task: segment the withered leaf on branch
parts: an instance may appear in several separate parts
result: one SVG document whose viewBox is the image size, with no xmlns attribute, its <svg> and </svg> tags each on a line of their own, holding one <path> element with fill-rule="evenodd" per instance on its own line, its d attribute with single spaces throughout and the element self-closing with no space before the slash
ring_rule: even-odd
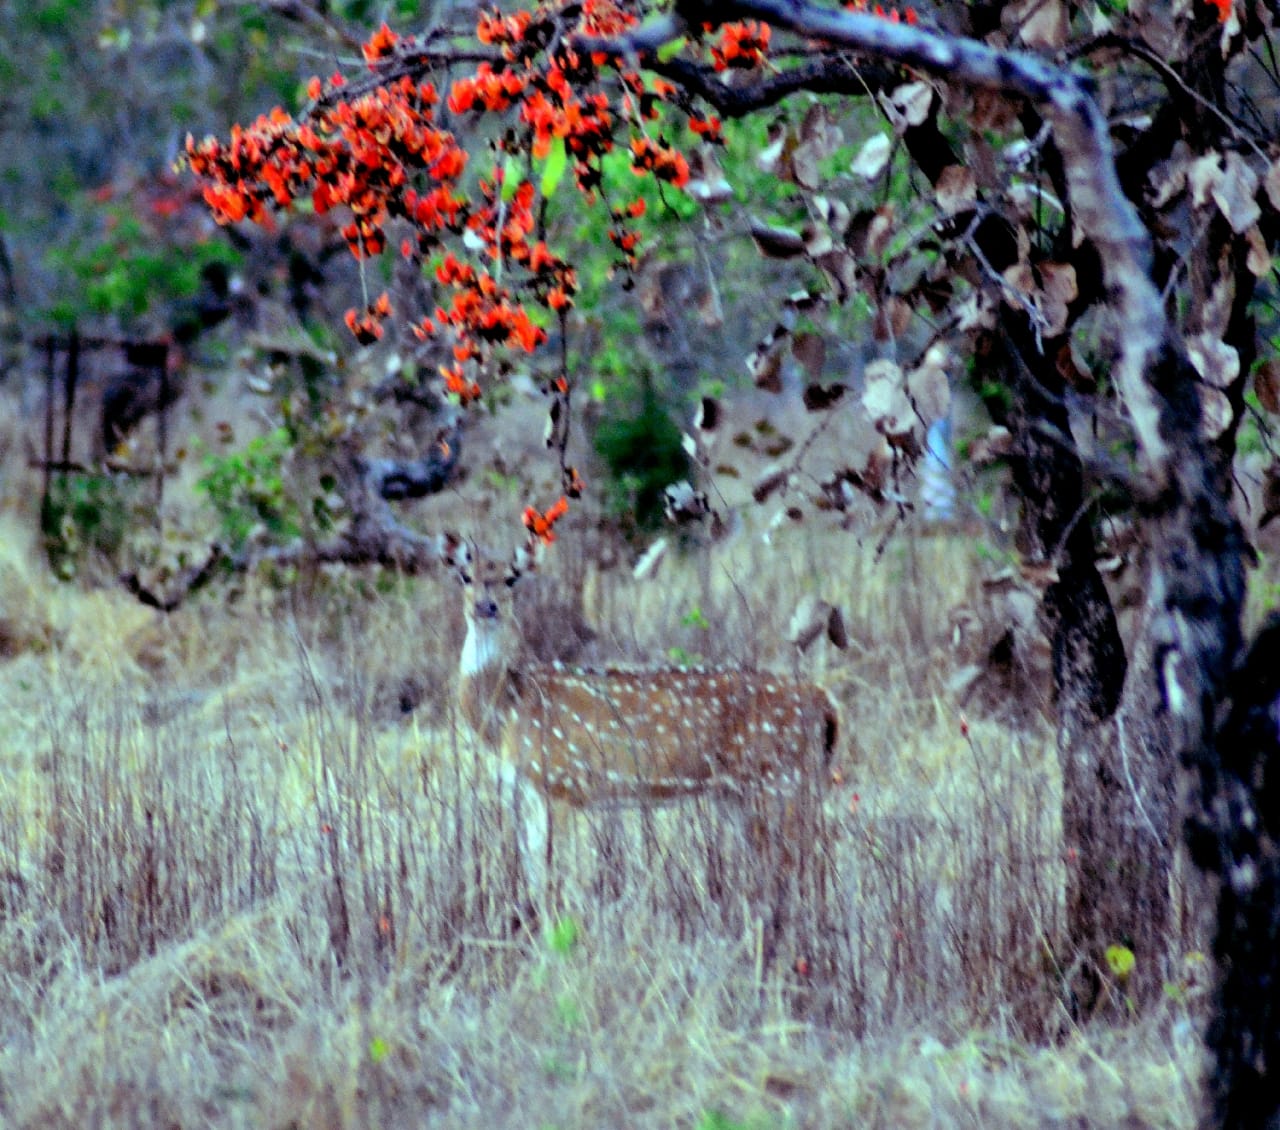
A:
<svg viewBox="0 0 1280 1130">
<path fill-rule="evenodd" d="M 833 153 L 843 142 L 842 132 L 834 123 L 829 111 L 820 103 L 810 107 L 799 129 L 798 142 L 791 154 L 792 171 L 795 182 L 812 191 L 819 187 L 820 179 L 819 164 Z"/>
<path fill-rule="evenodd" d="M 790 335 L 784 326 L 777 326 L 773 332 L 756 347 L 747 359 L 747 370 L 756 386 L 766 391 L 777 393 L 782 391 L 782 370 Z"/>
<path fill-rule="evenodd" d="M 785 487 L 789 478 L 789 471 L 776 467 L 772 467 L 765 470 L 753 485 L 752 494 L 753 500 L 757 503 L 762 503 L 779 490 Z"/>
<path fill-rule="evenodd" d="M 852 172 L 866 180 L 873 180 L 879 176 L 886 166 L 892 151 L 892 141 L 886 134 L 875 134 L 862 145 L 850 166 Z"/>
<path fill-rule="evenodd" d="M 1230 400 L 1221 389 L 1201 386 L 1200 392 L 1202 430 L 1205 438 L 1212 441 L 1223 435 L 1231 424 L 1233 415 Z"/>
<path fill-rule="evenodd" d="M 917 81 L 899 86 L 886 97 L 883 93 L 880 98 L 885 113 L 897 134 L 901 135 L 910 127 L 919 126 L 927 119 L 934 95 L 933 89 L 928 83 Z"/>
<path fill-rule="evenodd" d="M 917 410 L 928 422 L 940 419 L 949 414 L 951 398 L 949 382 L 947 376 L 948 352 L 940 343 L 936 343 L 927 350 L 922 362 L 906 377 L 907 392 L 915 404 Z"/>
<path fill-rule="evenodd" d="M 1253 373 L 1254 390 L 1263 409 L 1271 414 L 1280 414 L 1280 361 L 1273 358 L 1262 363 Z"/>
<path fill-rule="evenodd" d="M 1149 201 L 1154 208 L 1163 208 L 1186 187 L 1188 169 L 1191 162 L 1191 149 L 1185 141 L 1179 140 L 1175 143 L 1169 158 L 1153 167 L 1148 175 L 1150 187 Z"/>
<path fill-rule="evenodd" d="M 766 173 L 777 176 L 781 179 L 789 179 L 784 175 L 785 166 L 789 164 L 789 155 L 797 140 L 783 119 L 773 121 L 768 128 L 766 144 L 757 155 L 757 166 Z"/>
<path fill-rule="evenodd" d="M 804 391 L 803 396 L 804 406 L 811 411 L 822 411 L 830 408 L 839 401 L 847 390 L 847 386 L 841 383 L 835 383 L 825 386 L 814 383 L 807 386 Z"/>
<path fill-rule="evenodd" d="M 1029 48 L 1042 48 L 1054 51 L 1061 49 L 1066 42 L 1069 28 L 1067 7 L 1063 0 L 1020 0 L 1008 6 L 1004 14 L 1005 24 L 1011 24 L 1018 29 L 1018 38 Z"/>
<path fill-rule="evenodd" d="M 820 381 L 826 361 L 826 340 L 820 333 L 803 332 L 796 335 L 792 342 L 792 353 L 796 360 L 805 370 L 810 380 L 814 382 Z"/>
<path fill-rule="evenodd" d="M 852 213 L 849 207 L 843 200 L 823 195 L 816 195 L 810 200 L 813 210 L 831 232 L 843 240 L 851 219 Z"/>
<path fill-rule="evenodd" d="M 846 244 L 856 257 L 865 261 L 879 259 L 884 253 L 893 235 L 896 210 L 891 202 L 872 210 L 864 210 L 854 215 L 849 224 L 845 236 Z"/>
<path fill-rule="evenodd" d="M 704 205 L 713 205 L 725 202 L 733 198 L 733 189 L 710 146 L 704 145 L 697 148 L 689 157 L 690 178 L 685 187 L 686 192 Z"/>
<path fill-rule="evenodd" d="M 1257 278 L 1263 278 L 1270 274 L 1272 267 L 1272 258 L 1265 239 L 1258 224 L 1254 224 L 1245 235 L 1248 248 L 1246 260 L 1246 265 L 1250 272 Z"/>
<path fill-rule="evenodd" d="M 1238 352 L 1224 342 L 1206 334 L 1198 334 L 1187 341 L 1187 355 L 1194 369 L 1206 383 L 1216 389 L 1227 389 L 1239 377 L 1240 361 Z"/>
<path fill-rule="evenodd" d="M 973 172 L 967 166 L 951 165 L 943 169 L 934 188 L 934 195 L 939 207 L 945 215 L 953 215 L 972 206 L 976 200 L 976 183 Z"/>
<path fill-rule="evenodd" d="M 987 432 L 972 443 L 969 450 L 969 460 L 976 467 L 985 466 L 1006 455 L 1012 449 L 1012 435 L 1009 429 L 1001 425 L 994 425 Z"/>
<path fill-rule="evenodd" d="M 880 359 L 870 363 L 866 368 L 861 399 L 863 407 L 877 431 L 890 440 L 901 437 L 912 430 L 916 422 L 916 418 L 906 394 L 904 375 L 899 365 L 891 360 Z"/>
<path fill-rule="evenodd" d="M 828 279 L 835 293 L 835 300 L 840 304 L 845 303 L 854 291 L 858 280 L 858 270 L 856 258 L 845 250 L 833 250 L 817 259 L 816 263 Z"/>
<path fill-rule="evenodd" d="M 1268 199 L 1273 209 L 1280 213 L 1280 158 L 1275 158 L 1268 168 L 1263 180 L 1263 185 Z"/>
<path fill-rule="evenodd" d="M 878 342 L 896 341 L 902 339 L 909 327 L 913 311 L 908 303 L 896 295 L 890 295 L 879 304 L 873 326 L 873 335 Z"/>
<path fill-rule="evenodd" d="M 1256 198 L 1259 181 L 1258 176 L 1242 156 L 1233 151 L 1227 154 L 1221 178 L 1212 186 L 1211 193 L 1215 203 L 1235 234 L 1240 235 L 1256 224 L 1261 214 Z"/>
<path fill-rule="evenodd" d="M 1259 522 L 1259 528 L 1265 527 L 1280 514 L 1280 468 L 1273 464 L 1267 468 L 1264 475 L 1262 491 L 1262 511 Z"/>
<path fill-rule="evenodd" d="M 722 411 L 718 400 L 712 397 L 702 397 L 694 420 L 694 427 L 700 432 L 709 434 L 717 430 L 722 418 Z"/>
<path fill-rule="evenodd" d="M 801 234 L 791 229 L 768 225 L 752 218 L 749 225 L 749 231 L 759 250 L 765 255 L 771 258 L 784 259 L 795 258 L 805 254 L 806 248 L 804 239 Z"/>
<path fill-rule="evenodd" d="M 831 231 L 825 223 L 808 223 L 802 231 L 802 236 L 806 253 L 812 259 L 816 260 L 834 249 L 835 241 Z"/>
</svg>

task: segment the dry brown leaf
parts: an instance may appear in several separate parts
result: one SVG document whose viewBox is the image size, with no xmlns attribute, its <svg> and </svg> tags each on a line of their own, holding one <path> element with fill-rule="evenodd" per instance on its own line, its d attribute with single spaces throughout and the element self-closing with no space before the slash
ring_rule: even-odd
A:
<svg viewBox="0 0 1280 1130">
<path fill-rule="evenodd" d="M 1191 158 L 1191 150 L 1185 141 L 1179 140 L 1175 144 L 1169 158 L 1155 166 L 1151 171 L 1148 178 L 1151 186 L 1150 203 L 1154 208 L 1162 208 L 1186 187 L 1188 169 Z"/>
<path fill-rule="evenodd" d="M 1193 204 L 1197 207 L 1204 207 L 1209 200 L 1214 186 L 1221 180 L 1223 173 L 1220 154 L 1215 151 L 1211 151 L 1192 161 L 1187 168 L 1186 177 Z"/>
<path fill-rule="evenodd" d="M 904 375 L 900 367 L 892 360 L 880 359 L 870 363 L 866 368 L 861 400 L 864 408 L 877 430 L 886 437 L 900 436 L 911 431 L 915 421 L 915 416 L 904 389 Z"/>
<path fill-rule="evenodd" d="M 766 143 L 757 156 L 757 165 L 764 172 L 785 179 L 789 162 L 790 151 L 794 148 L 796 141 L 794 134 L 789 130 L 785 122 L 776 121 L 768 127 Z"/>
<path fill-rule="evenodd" d="M 756 503 L 761 503 L 786 485 L 790 474 L 786 470 L 774 466 L 765 470 L 755 483 L 752 490 L 752 497 Z"/>
<path fill-rule="evenodd" d="M 1009 452 L 1012 447 L 1012 435 L 1008 428 L 1001 425 L 993 425 L 984 436 L 979 438 L 970 446 L 969 457 L 971 463 L 978 467 L 988 465 Z"/>
<path fill-rule="evenodd" d="M 1272 260 L 1269 249 L 1258 224 L 1254 224 L 1245 235 L 1248 248 L 1246 264 L 1250 272 L 1257 278 L 1262 278 L 1270 273 L 1272 265 Z"/>
<path fill-rule="evenodd" d="M 893 204 L 887 203 L 877 208 L 874 216 L 867 228 L 866 235 L 866 252 L 870 257 L 877 258 L 884 254 L 893 235 L 896 212 Z"/>
<path fill-rule="evenodd" d="M 822 157 L 827 157 L 843 144 L 844 139 L 842 130 L 835 123 L 830 111 L 820 103 L 815 103 L 808 110 L 800 127 L 799 136 L 802 144 L 815 146 Z"/>
<path fill-rule="evenodd" d="M 976 200 L 976 182 L 972 171 L 964 166 L 952 165 L 943 169 L 934 188 L 935 199 L 944 214 L 953 215 L 973 205 Z"/>
<path fill-rule="evenodd" d="M 1265 175 L 1263 183 L 1268 198 L 1273 209 L 1280 213 L 1280 157 L 1272 162 Z"/>
<path fill-rule="evenodd" d="M 1224 392 L 1216 388 L 1202 387 L 1200 391 L 1202 422 L 1202 432 L 1207 440 L 1215 440 L 1225 433 L 1232 421 L 1232 411 L 1230 401 Z"/>
<path fill-rule="evenodd" d="M 835 246 L 835 240 L 830 230 L 824 223 L 811 223 L 806 225 L 802 232 L 806 254 L 812 259 L 816 259 L 832 251 Z"/>
<path fill-rule="evenodd" d="M 1225 389 L 1235 381 L 1240 371 L 1240 359 L 1236 350 L 1222 341 L 1205 334 L 1198 334 L 1187 342 L 1187 355 L 1193 367 L 1205 383 L 1215 389 Z"/>
<path fill-rule="evenodd" d="M 900 86 L 890 94 L 887 102 L 886 109 L 896 132 L 900 134 L 910 127 L 920 125 L 927 119 L 934 94 L 932 88 L 929 84 L 917 81 Z"/>
<path fill-rule="evenodd" d="M 845 250 L 834 250 L 816 259 L 816 263 L 828 277 L 835 290 L 836 301 L 841 304 L 847 301 L 857 283 L 858 271 L 856 258 Z"/>
<path fill-rule="evenodd" d="M 792 352 L 797 361 L 805 370 L 811 382 L 820 382 L 826 359 L 826 342 L 822 334 L 803 332 L 796 335 L 792 343 Z"/>
<path fill-rule="evenodd" d="M 791 229 L 768 225 L 754 219 L 749 222 L 749 231 L 759 250 L 768 257 L 783 259 L 799 257 L 805 253 L 805 243 L 803 237 L 797 232 Z"/>
<path fill-rule="evenodd" d="M 1062 48 L 1068 37 L 1068 14 L 1066 5 L 1060 0 L 1022 0 L 1010 7 L 1009 14 L 1019 27 L 1018 36 L 1025 45 L 1034 49 L 1039 48 L 1056 51 Z"/>
<path fill-rule="evenodd" d="M 964 333 L 977 329 L 993 329 L 996 322 L 996 313 L 995 306 L 985 293 L 974 291 L 967 296 L 956 306 L 957 329 Z"/>
<path fill-rule="evenodd" d="M 811 201 L 814 212 L 832 232 L 837 234 L 842 238 L 850 222 L 852 213 L 848 205 L 841 199 L 835 199 L 821 195 L 813 196 Z"/>
<path fill-rule="evenodd" d="M 1271 359 L 1258 366 L 1253 375 L 1254 389 L 1260 403 L 1264 410 L 1272 414 L 1280 414 L 1280 361 Z"/>
<path fill-rule="evenodd" d="M 839 401 L 847 390 L 847 386 L 841 383 L 824 386 L 815 383 L 807 386 L 803 394 L 803 403 L 808 411 L 822 411 L 831 407 Z"/>
<path fill-rule="evenodd" d="M 1038 297 L 1040 311 L 1046 323 L 1044 333 L 1050 337 L 1056 337 L 1065 330 L 1068 316 L 1068 307 L 1079 295 L 1074 265 L 1049 262 L 1040 265 L 1041 291 Z"/>
<path fill-rule="evenodd" d="M 701 398 L 694 420 L 694 427 L 698 432 L 710 434 L 718 428 L 723 418 L 723 412 L 719 402 L 716 398 L 707 396 Z"/>
<path fill-rule="evenodd" d="M 974 92 L 972 110 L 970 117 L 970 127 L 977 132 L 990 131 L 1003 134 L 1011 124 L 1017 120 L 1017 111 L 1012 101 L 1002 93 L 992 90 L 980 89 Z"/>
<path fill-rule="evenodd" d="M 712 206 L 716 204 L 723 203 L 733 198 L 733 190 L 710 146 L 700 146 L 690 157 L 689 163 L 691 176 L 685 187 L 686 192 L 704 205 Z"/>
<path fill-rule="evenodd" d="M 1241 155 L 1231 151 L 1226 157 L 1226 164 L 1221 176 L 1211 187 L 1211 196 L 1235 234 L 1242 234 L 1255 224 L 1262 214 L 1256 200 L 1259 178 Z"/>
<path fill-rule="evenodd" d="M 950 388 L 946 369 L 948 358 L 947 350 L 938 343 L 929 348 L 920 365 L 909 374 L 906 383 L 908 392 L 920 414 L 928 421 L 940 419 L 948 414 L 950 409 Z"/>
<path fill-rule="evenodd" d="M 872 180 L 879 176 L 886 166 L 892 151 L 892 141 L 886 134 L 875 134 L 863 144 L 850 166 L 852 173 L 867 180 Z"/>
<path fill-rule="evenodd" d="M 912 307 L 900 297 L 890 296 L 882 301 L 877 309 L 873 329 L 875 340 L 883 342 L 900 340 L 907 333 L 913 312 Z"/>
<path fill-rule="evenodd" d="M 756 387 L 768 392 L 777 393 L 781 392 L 783 387 L 781 376 L 786 337 L 784 336 L 756 348 L 748 358 L 747 369 Z"/>
</svg>

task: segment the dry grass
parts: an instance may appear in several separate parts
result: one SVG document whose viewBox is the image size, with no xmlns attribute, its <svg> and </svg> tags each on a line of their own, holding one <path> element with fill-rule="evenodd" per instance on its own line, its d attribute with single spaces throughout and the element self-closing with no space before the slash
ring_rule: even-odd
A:
<svg viewBox="0 0 1280 1130">
<path fill-rule="evenodd" d="M 775 850 L 741 833 L 713 799 L 652 811 L 597 811 L 560 826 L 551 902 L 536 906 L 519 861 L 512 808 L 454 723 L 450 694 L 461 625 L 454 582 L 320 576 L 282 593 L 255 581 L 161 618 L 115 590 L 84 591 L 47 581 L 29 537 L 29 515 L 8 513 L 0 540 L 0 734 L 0 1122 L 14 1126 L 743 1126 L 1193 1126 L 1200 1060 L 1193 988 L 1128 1028 L 1075 1031 L 1057 1004 L 1050 952 L 1060 920 L 1059 777 L 1048 730 L 1013 731 L 973 718 L 965 734 L 948 692 L 949 609 L 976 596 L 977 559 L 963 538 L 878 542 L 796 529 L 765 537 L 750 529 L 707 557 L 668 561 L 657 582 L 638 587 L 575 558 L 569 537 L 525 618 L 529 635 L 558 633 L 547 609 L 581 601 L 597 654 L 651 661 L 677 655 L 787 669 L 793 663 L 781 642 L 794 603 L 810 590 L 844 605 L 854 643 L 846 655 L 822 649 L 803 664 L 841 699 L 850 729 L 841 784 L 812 799 L 812 841 Z"/>
</svg>

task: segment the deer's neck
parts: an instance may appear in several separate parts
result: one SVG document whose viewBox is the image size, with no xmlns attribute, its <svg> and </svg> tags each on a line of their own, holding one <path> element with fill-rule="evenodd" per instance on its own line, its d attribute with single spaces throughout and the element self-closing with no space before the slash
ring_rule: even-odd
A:
<svg viewBox="0 0 1280 1130">
<path fill-rule="evenodd" d="M 459 671 L 461 708 L 465 719 L 477 735 L 490 742 L 499 738 L 506 714 L 508 673 L 501 630 L 494 626 L 478 625 L 471 621 L 463 646 Z"/>
</svg>

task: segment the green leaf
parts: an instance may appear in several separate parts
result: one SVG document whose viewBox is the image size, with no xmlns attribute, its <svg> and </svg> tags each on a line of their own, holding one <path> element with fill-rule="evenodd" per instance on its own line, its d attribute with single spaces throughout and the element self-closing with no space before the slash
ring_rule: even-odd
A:
<svg viewBox="0 0 1280 1130">
<path fill-rule="evenodd" d="M 673 40 L 667 42 L 660 46 L 657 51 L 657 57 L 660 62 L 666 63 L 678 55 L 684 48 L 687 41 L 687 37 L 681 36 Z"/>
<path fill-rule="evenodd" d="M 567 156 L 564 138 L 552 138 L 551 145 L 544 163 L 540 187 L 541 193 L 544 198 L 549 198 L 553 196 L 567 168 Z"/>
<path fill-rule="evenodd" d="M 1132 972 L 1136 963 L 1136 959 L 1132 950 L 1125 946 L 1114 944 L 1107 947 L 1105 954 L 1106 961 L 1113 975 L 1122 980 L 1126 979 Z"/>
<path fill-rule="evenodd" d="M 385 1058 L 389 1051 L 389 1047 L 386 1041 L 380 1037 L 374 1036 L 369 1043 L 369 1055 L 372 1063 L 377 1064 Z"/>
<path fill-rule="evenodd" d="M 503 176 L 501 198 L 504 202 L 510 202 L 514 197 L 521 183 L 521 179 L 517 163 L 512 158 L 507 157 L 503 165 Z"/>
</svg>

